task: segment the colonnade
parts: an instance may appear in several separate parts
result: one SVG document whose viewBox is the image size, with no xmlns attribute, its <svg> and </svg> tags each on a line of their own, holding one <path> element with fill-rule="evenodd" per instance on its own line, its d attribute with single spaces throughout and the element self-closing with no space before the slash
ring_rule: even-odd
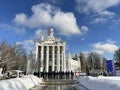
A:
<svg viewBox="0 0 120 90">
<path fill-rule="evenodd" d="M 65 46 L 55 45 L 50 46 L 52 45 L 45 45 L 47 46 L 43 45 L 37 45 L 36 48 L 36 52 L 37 62 L 39 59 L 39 63 L 40 65 L 39 69 L 42 73 L 44 71 L 48 72 L 53 71 L 64 71 L 65 73 L 66 69 L 66 65 L 65 54 Z"/>
</svg>

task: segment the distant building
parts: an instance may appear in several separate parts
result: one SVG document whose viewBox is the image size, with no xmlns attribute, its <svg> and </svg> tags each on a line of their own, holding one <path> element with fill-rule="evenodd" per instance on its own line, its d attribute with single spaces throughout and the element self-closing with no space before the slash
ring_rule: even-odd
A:
<svg viewBox="0 0 120 90">
<path fill-rule="evenodd" d="M 70 70 L 76 71 L 78 69 L 79 65 L 77 64 L 80 64 L 76 61 L 74 61 L 69 58 L 66 60 L 65 52 L 66 42 L 64 42 L 59 38 L 54 37 L 54 33 L 53 28 L 50 28 L 48 32 L 48 36 L 44 37 L 46 36 L 42 36 L 39 41 L 36 41 L 35 44 L 35 49 L 36 47 L 35 51 L 36 55 L 37 69 L 42 72 L 43 71 L 49 72 L 52 71 L 72 71 Z"/>
<path fill-rule="evenodd" d="M 81 72 L 81 63 L 79 57 L 75 60 L 72 58 L 70 53 L 69 52 L 67 59 L 67 70 L 75 72 Z"/>
</svg>

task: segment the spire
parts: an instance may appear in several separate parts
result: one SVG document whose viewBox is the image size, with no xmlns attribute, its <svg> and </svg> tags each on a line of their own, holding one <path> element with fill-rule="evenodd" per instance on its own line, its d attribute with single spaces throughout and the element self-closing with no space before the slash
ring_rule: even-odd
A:
<svg viewBox="0 0 120 90">
<path fill-rule="evenodd" d="M 53 37 L 54 33 L 53 29 L 54 30 L 53 28 L 50 28 L 48 34 L 50 37 Z"/>
</svg>

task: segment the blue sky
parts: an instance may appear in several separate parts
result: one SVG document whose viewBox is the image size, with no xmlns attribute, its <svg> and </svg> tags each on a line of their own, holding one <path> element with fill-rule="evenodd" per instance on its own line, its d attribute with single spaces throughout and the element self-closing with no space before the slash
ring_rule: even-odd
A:
<svg viewBox="0 0 120 90">
<path fill-rule="evenodd" d="M 73 54 L 75 53 L 84 52 L 86 53 L 91 52 L 96 52 L 102 55 L 108 59 L 113 59 L 113 54 L 115 50 L 119 48 L 120 44 L 120 0 L 68 0 L 16 0 L 1 0 L 0 5 L 0 41 L 5 40 L 6 40 L 11 43 L 22 44 L 27 51 L 29 51 L 33 50 L 33 46 L 34 44 L 33 40 L 40 39 L 38 38 L 42 35 L 46 35 L 47 31 L 50 27 L 54 27 L 55 35 L 55 36 L 60 37 L 67 43 L 66 50 L 67 54 L 69 52 Z"/>
</svg>

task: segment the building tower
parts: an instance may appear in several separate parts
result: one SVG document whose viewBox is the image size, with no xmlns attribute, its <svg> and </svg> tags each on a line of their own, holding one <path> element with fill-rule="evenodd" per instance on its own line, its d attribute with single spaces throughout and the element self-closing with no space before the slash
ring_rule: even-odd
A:
<svg viewBox="0 0 120 90">
<path fill-rule="evenodd" d="M 36 59 L 38 66 L 38 70 L 42 72 L 45 71 L 45 72 L 56 71 L 66 71 L 66 64 L 65 53 L 65 49 L 66 43 L 60 40 L 62 39 L 54 37 L 54 32 L 53 28 L 50 28 L 48 31 L 48 35 L 47 37 L 43 36 L 42 36 L 40 40 L 35 42 L 35 49 L 36 47 L 35 51 L 36 55 Z"/>
</svg>

